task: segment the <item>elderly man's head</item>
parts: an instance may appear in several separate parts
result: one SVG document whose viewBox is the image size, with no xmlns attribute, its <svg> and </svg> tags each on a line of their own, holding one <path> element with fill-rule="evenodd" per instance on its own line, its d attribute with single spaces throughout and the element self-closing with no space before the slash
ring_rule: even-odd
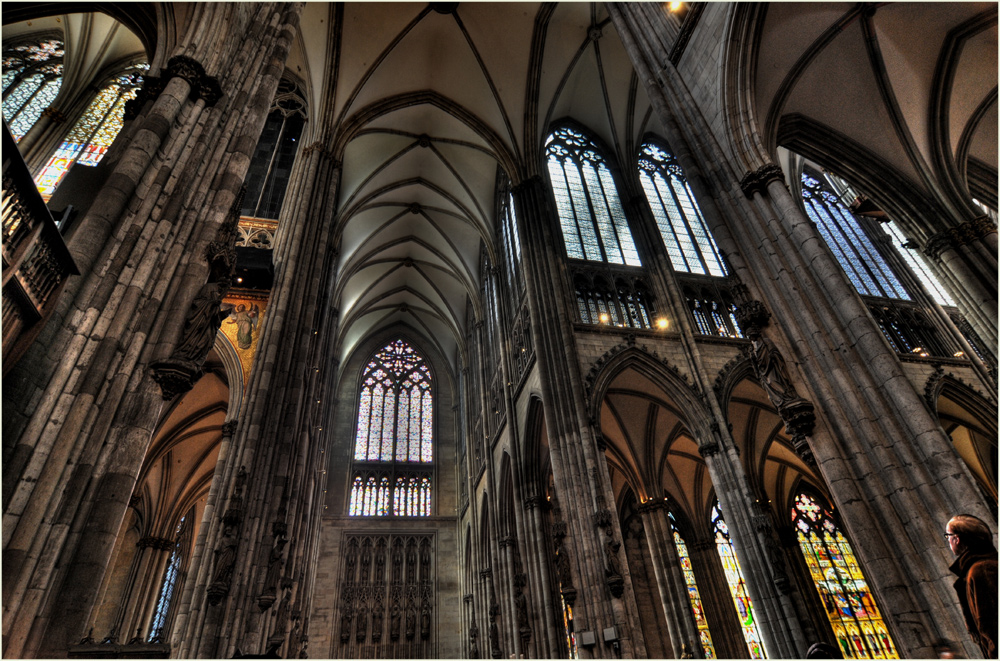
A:
<svg viewBox="0 0 1000 661">
<path fill-rule="evenodd" d="M 986 524 L 974 515 L 960 514 L 949 520 L 946 527 L 946 534 L 951 550 L 957 555 L 969 549 L 992 548 L 992 533 Z"/>
</svg>

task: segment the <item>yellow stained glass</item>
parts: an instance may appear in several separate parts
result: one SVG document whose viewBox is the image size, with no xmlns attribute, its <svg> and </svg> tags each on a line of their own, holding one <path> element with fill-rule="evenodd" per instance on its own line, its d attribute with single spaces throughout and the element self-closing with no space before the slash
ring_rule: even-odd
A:
<svg viewBox="0 0 1000 661">
<path fill-rule="evenodd" d="M 807 494 L 801 493 L 796 499 L 792 512 L 792 521 L 797 533 L 799 544 L 815 586 L 823 603 L 834 633 L 845 659 L 895 659 L 899 657 L 851 547 L 833 520 L 832 513 Z"/>
</svg>

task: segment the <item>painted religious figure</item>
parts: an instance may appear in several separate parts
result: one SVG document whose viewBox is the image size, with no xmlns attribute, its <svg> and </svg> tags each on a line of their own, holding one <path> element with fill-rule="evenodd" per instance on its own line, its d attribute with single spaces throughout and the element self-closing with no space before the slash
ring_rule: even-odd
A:
<svg viewBox="0 0 1000 661">
<path fill-rule="evenodd" d="M 259 306 L 255 303 L 248 304 L 239 303 L 231 312 L 226 324 L 236 324 L 237 338 L 237 346 L 242 350 L 250 349 L 253 341 L 253 335 L 257 325 L 260 311 Z"/>
</svg>

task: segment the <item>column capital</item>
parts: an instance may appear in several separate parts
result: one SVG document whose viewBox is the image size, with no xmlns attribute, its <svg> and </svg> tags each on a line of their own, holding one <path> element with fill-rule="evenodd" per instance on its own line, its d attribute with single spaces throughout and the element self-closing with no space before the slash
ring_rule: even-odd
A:
<svg viewBox="0 0 1000 661">
<path fill-rule="evenodd" d="M 704 458 L 718 454 L 720 450 L 719 444 L 716 442 L 711 442 L 700 445 L 698 449 L 700 455 Z"/>
<path fill-rule="evenodd" d="M 783 172 L 779 166 L 772 163 L 763 166 L 755 171 L 746 173 L 740 182 L 741 189 L 747 198 L 752 198 L 756 193 L 764 194 L 769 183 L 774 180 L 783 181 L 784 177 Z"/>
</svg>

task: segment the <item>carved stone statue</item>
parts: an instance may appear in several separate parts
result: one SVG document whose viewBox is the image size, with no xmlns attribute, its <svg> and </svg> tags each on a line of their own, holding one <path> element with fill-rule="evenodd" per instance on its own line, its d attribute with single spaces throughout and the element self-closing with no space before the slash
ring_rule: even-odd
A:
<svg viewBox="0 0 1000 661">
<path fill-rule="evenodd" d="M 412 640 L 415 634 L 416 619 L 415 608 L 408 608 L 406 614 L 406 624 L 405 635 L 407 640 Z"/>
<path fill-rule="evenodd" d="M 787 370 L 783 356 L 771 340 L 761 335 L 752 338 L 752 356 L 759 380 L 772 403 L 780 409 L 799 397 L 789 379 Z"/>
<path fill-rule="evenodd" d="M 421 611 L 420 628 L 421 638 L 424 640 L 428 640 L 430 633 L 430 608 L 426 601 L 423 603 Z"/>
<path fill-rule="evenodd" d="M 618 541 L 613 538 L 609 538 L 605 545 L 605 552 L 607 565 L 605 571 L 608 576 L 621 576 L 621 571 L 617 555 L 621 545 Z"/>
<path fill-rule="evenodd" d="M 390 639 L 394 641 L 398 640 L 400 635 L 400 630 L 401 610 L 398 604 L 393 604 L 390 615 Z"/>
<path fill-rule="evenodd" d="M 195 297 L 185 319 L 181 338 L 172 354 L 172 358 L 190 361 L 200 366 L 204 361 L 215 340 L 216 334 L 224 318 L 222 307 L 222 299 L 226 291 L 220 283 L 209 281 L 204 284 Z"/>
<path fill-rule="evenodd" d="M 379 642 L 382 634 L 383 618 L 383 608 L 380 604 L 373 609 L 372 620 L 372 638 L 373 642 Z"/>
</svg>

